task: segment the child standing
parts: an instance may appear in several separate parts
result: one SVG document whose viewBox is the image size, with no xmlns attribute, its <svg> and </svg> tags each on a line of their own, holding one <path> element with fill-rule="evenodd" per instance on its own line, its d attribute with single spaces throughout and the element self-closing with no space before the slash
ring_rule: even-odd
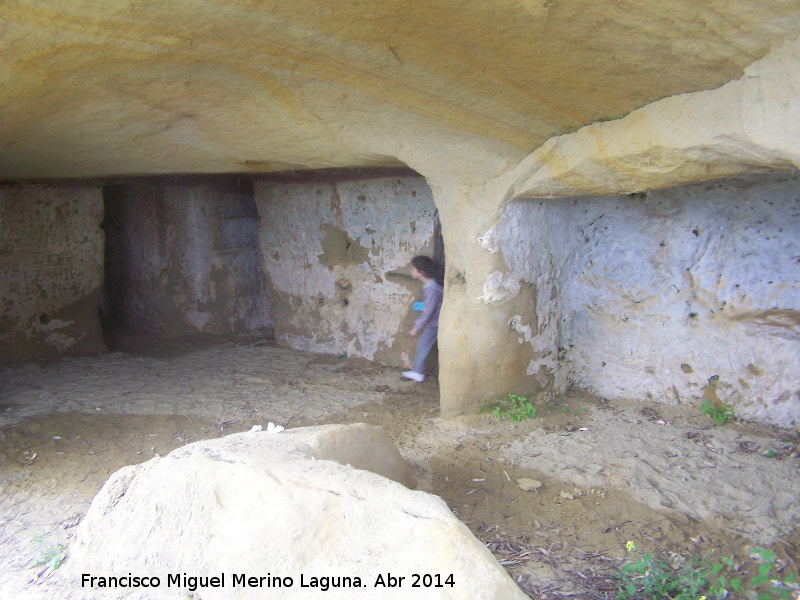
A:
<svg viewBox="0 0 800 600">
<path fill-rule="evenodd" d="M 414 361 L 414 370 L 403 372 L 403 377 L 418 382 L 423 382 L 425 378 L 425 366 L 429 354 L 438 337 L 438 323 L 443 297 L 443 267 L 427 256 L 417 256 L 412 259 L 410 273 L 413 278 L 423 282 L 423 297 L 424 307 L 422 313 L 417 319 L 409 333 L 413 338 L 421 332 Z"/>
</svg>

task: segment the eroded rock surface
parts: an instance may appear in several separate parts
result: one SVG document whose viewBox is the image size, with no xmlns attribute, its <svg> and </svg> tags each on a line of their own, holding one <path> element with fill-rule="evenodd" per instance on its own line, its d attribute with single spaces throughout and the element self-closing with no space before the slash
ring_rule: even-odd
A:
<svg viewBox="0 0 800 600">
<path fill-rule="evenodd" d="M 248 432 L 186 446 L 166 456 L 116 472 L 96 497 L 72 544 L 67 576 L 78 585 L 84 572 L 99 577 L 136 575 L 160 577 L 161 586 L 148 592 L 152 597 L 183 598 L 189 590 L 181 577 L 180 584 L 167 588 L 168 574 L 225 578 L 224 586 L 201 589 L 202 598 L 313 598 L 327 584 L 326 598 L 469 598 L 508 599 L 525 597 L 497 562 L 437 496 L 412 491 L 376 472 L 410 484 L 412 480 L 398 451 L 379 427 L 360 424 L 302 428 L 274 434 Z M 252 577 L 281 577 L 283 587 L 252 587 L 234 584 L 234 575 Z M 441 586 L 412 588 L 415 574 L 439 575 Z M 389 588 L 389 574 L 406 579 Z"/>
<path fill-rule="evenodd" d="M 553 136 L 602 120 L 618 118 L 654 100 L 677 94 L 715 88 L 741 76 L 744 68 L 800 32 L 797 3 L 787 0 L 692 2 L 677 0 L 663 3 L 509 0 L 488 5 L 450 0 L 422 6 L 394 0 L 367 3 L 301 0 L 287 4 L 182 0 L 165 5 L 149 0 L 131 6 L 80 1 L 25 2 L 4 2 L 1 40 L 5 55 L 0 94 L 4 125 L 0 137 L 0 179 L 104 176 L 114 174 L 257 172 L 306 168 L 409 165 L 419 170 L 433 159 L 462 173 L 512 165 Z"/>
</svg>

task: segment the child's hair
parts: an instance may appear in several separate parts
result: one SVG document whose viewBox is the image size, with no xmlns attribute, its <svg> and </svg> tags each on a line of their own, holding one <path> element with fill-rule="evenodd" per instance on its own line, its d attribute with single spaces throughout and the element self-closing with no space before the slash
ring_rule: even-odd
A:
<svg viewBox="0 0 800 600">
<path fill-rule="evenodd" d="M 429 257 L 420 255 L 413 258 L 411 262 L 414 267 L 427 278 L 435 280 L 438 284 L 443 285 L 444 281 L 444 267 Z"/>
</svg>

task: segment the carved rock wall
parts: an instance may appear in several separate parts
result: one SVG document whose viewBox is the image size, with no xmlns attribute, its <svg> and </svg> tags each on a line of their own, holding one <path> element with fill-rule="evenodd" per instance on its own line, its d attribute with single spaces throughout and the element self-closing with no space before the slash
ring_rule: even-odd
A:
<svg viewBox="0 0 800 600">
<path fill-rule="evenodd" d="M 0 188 L 0 362 L 11 362 L 47 355 L 100 352 L 104 347 L 98 314 L 103 283 L 103 259 L 104 235 L 100 226 L 103 215 L 102 191 L 98 185 L 72 185 L 20 186 Z"/>
<path fill-rule="evenodd" d="M 167 337 L 204 333 L 219 334 L 244 332 L 272 326 L 271 307 L 260 251 L 258 221 L 252 185 L 248 177 L 217 178 L 162 178 L 110 185 L 105 188 L 106 268 L 106 300 L 109 329 L 133 327 Z"/>
<path fill-rule="evenodd" d="M 335 354 L 346 354 L 403 366 L 411 366 L 416 340 L 406 335 L 417 315 L 411 310 L 413 302 L 421 298 L 421 285 L 410 277 L 408 268 L 411 258 L 418 254 L 432 254 L 435 214 L 431 191 L 423 178 L 408 171 L 398 171 L 394 176 L 346 175 L 311 178 L 255 178 L 256 199 L 261 217 L 261 243 L 275 307 L 275 338 L 296 349 Z"/>
<path fill-rule="evenodd" d="M 772 176 L 679 187 L 653 193 L 595 198 L 516 201 L 505 206 L 497 232 L 498 245 L 510 270 L 501 277 L 507 282 L 503 303 L 517 298 L 526 283 L 536 289 L 536 319 L 515 314 L 508 325 L 518 333 L 518 343 L 530 353 L 529 373 L 546 367 L 563 389 L 567 383 L 613 398 L 647 398 L 676 403 L 708 399 L 733 405 L 737 414 L 790 426 L 800 420 L 800 239 L 800 176 Z"/>
</svg>

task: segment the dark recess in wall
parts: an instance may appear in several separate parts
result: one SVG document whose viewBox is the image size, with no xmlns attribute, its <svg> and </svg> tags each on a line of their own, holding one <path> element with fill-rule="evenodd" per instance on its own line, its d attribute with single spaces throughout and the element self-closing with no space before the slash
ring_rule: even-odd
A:
<svg viewBox="0 0 800 600">
<path fill-rule="evenodd" d="M 104 266 L 104 279 L 103 292 L 100 308 L 101 325 L 104 339 L 110 351 L 117 350 L 124 329 L 122 301 L 125 291 L 125 281 L 123 275 L 122 228 L 124 193 L 120 186 L 111 185 L 103 187 L 104 218 L 101 226 L 105 233 Z"/>
<path fill-rule="evenodd" d="M 264 293 L 264 277 L 259 245 L 259 219 L 250 176 L 181 176 L 141 178 L 110 183 L 103 187 L 105 244 L 104 265 L 104 298 L 100 308 L 104 339 L 110 350 L 125 350 L 150 339 L 182 337 L 204 333 L 225 335 L 247 332 L 246 320 L 264 322 L 256 316 L 268 309 L 269 300 Z M 202 312 L 205 320 L 200 326 L 186 320 L 187 311 Z M 201 282 L 201 296 L 197 296 L 197 281 Z"/>
</svg>

